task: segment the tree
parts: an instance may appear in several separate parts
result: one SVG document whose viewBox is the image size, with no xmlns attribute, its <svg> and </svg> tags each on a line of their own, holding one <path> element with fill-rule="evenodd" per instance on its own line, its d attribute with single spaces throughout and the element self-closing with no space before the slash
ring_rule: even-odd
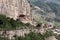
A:
<svg viewBox="0 0 60 40">
<path fill-rule="evenodd" d="M 5 38 L 1 37 L 0 36 L 0 40 L 8 40 L 10 39 L 3 37 Z"/>
<path fill-rule="evenodd" d="M 42 35 L 46 38 L 52 36 L 56 35 L 51 31 L 48 31 Z"/>
<path fill-rule="evenodd" d="M 60 35 L 59 35 L 55 37 L 58 39 L 56 40 L 60 40 Z"/>
</svg>

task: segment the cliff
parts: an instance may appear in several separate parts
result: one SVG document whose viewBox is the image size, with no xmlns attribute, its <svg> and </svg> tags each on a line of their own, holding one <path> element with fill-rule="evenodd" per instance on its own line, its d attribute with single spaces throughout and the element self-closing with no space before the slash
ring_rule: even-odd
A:
<svg viewBox="0 0 60 40">
<path fill-rule="evenodd" d="M 27 0 L 0 0 L 0 14 L 7 15 L 5 16 L 15 19 L 13 20 L 19 19 L 23 22 L 25 23 L 33 21 L 32 20 L 32 19 L 30 11 L 30 6 Z"/>
</svg>

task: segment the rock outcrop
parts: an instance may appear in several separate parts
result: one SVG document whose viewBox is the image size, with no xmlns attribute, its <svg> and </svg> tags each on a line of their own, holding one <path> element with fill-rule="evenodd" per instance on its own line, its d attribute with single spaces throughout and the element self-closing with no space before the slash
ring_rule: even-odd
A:
<svg viewBox="0 0 60 40">
<path fill-rule="evenodd" d="M 21 21 L 25 23 L 30 22 L 32 22 L 32 18 L 30 12 L 30 6 L 27 0 L 0 0 L 0 14 L 6 15 L 8 17 L 12 18 L 16 20 L 16 19 L 20 19 Z"/>
<path fill-rule="evenodd" d="M 47 40 L 58 40 L 54 37 L 56 36 L 51 36 L 47 38 L 45 39 Z"/>
</svg>

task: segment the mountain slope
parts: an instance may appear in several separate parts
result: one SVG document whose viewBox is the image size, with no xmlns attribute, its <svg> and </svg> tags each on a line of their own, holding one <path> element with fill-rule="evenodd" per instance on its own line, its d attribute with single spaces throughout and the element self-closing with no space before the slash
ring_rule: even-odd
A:
<svg viewBox="0 0 60 40">
<path fill-rule="evenodd" d="M 51 2 L 55 3 L 60 4 L 60 0 L 44 0 L 47 2 Z"/>
<path fill-rule="evenodd" d="M 34 13 L 34 14 L 37 14 L 42 16 L 41 14 L 43 14 L 45 18 L 46 17 L 46 18 L 48 17 L 52 19 L 53 18 L 54 22 L 57 17 L 57 20 L 59 19 L 60 20 L 59 18 L 60 18 L 60 4 L 56 2 L 59 1 L 60 2 L 59 0 L 29 0 L 31 5 L 34 7 L 33 9 L 35 8 L 35 11 L 34 10 L 32 14 Z M 36 5 L 38 8 L 35 7 Z M 39 8 L 40 10 L 37 9 Z M 50 16 L 51 14 L 52 16 Z M 37 15 L 36 17 L 38 17 Z M 44 10 L 42 11 L 42 10 Z M 34 12 L 35 12 L 35 13 Z M 48 15 L 49 15 L 49 16 Z M 42 17 L 41 17 L 42 18 Z"/>
</svg>

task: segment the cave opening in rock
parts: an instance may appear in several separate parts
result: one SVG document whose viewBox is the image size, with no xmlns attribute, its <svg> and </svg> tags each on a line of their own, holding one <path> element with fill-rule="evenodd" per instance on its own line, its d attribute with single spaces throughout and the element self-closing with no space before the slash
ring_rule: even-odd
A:
<svg viewBox="0 0 60 40">
<path fill-rule="evenodd" d="M 20 15 L 18 16 L 20 17 L 24 17 L 26 16 L 22 14 Z"/>
</svg>

